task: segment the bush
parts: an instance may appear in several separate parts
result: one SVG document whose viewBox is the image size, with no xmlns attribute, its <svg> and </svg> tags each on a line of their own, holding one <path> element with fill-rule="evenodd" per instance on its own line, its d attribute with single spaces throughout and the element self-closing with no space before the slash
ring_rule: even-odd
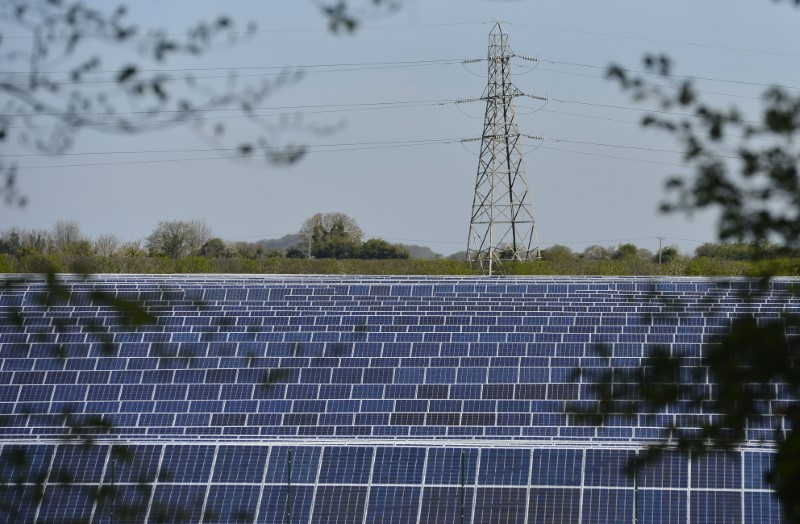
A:
<svg viewBox="0 0 800 524">
<path fill-rule="evenodd" d="M 4 253 L 0 255 L 0 273 L 13 273 L 17 271 L 15 265 L 16 259 L 10 255 Z"/>
<path fill-rule="evenodd" d="M 359 258 L 364 259 L 406 259 L 411 258 L 409 254 L 404 248 L 391 244 L 383 239 L 370 239 L 363 243 L 358 250 Z"/>
<path fill-rule="evenodd" d="M 692 259 L 687 265 L 686 272 L 686 276 L 743 276 L 746 264 L 740 262 L 718 258 L 701 257 Z"/>
</svg>

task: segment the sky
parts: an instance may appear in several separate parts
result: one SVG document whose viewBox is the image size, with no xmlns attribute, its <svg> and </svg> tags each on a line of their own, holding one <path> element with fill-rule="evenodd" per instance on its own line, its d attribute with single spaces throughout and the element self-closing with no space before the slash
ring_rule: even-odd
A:
<svg viewBox="0 0 800 524">
<path fill-rule="evenodd" d="M 354 218 L 369 238 L 424 245 L 443 255 L 465 250 L 478 160 L 478 142 L 459 142 L 482 134 L 484 103 L 454 104 L 455 100 L 480 97 L 486 84 L 487 62 L 461 63 L 486 56 L 489 31 L 501 20 L 515 54 L 539 57 L 539 63 L 517 60 L 511 81 L 524 93 L 549 97 L 549 102 L 515 99 L 520 132 L 545 137 L 543 142 L 526 141 L 524 161 L 541 248 L 562 244 L 578 252 L 593 244 L 612 246 L 627 242 L 655 251 L 661 241 L 690 254 L 701 243 L 716 240 L 714 213 L 662 215 L 658 210 L 668 176 L 688 173 L 674 138 L 638 125 L 648 106 L 634 101 L 603 75 L 610 63 L 639 70 L 645 53 L 665 53 L 673 59 L 675 74 L 705 77 L 696 84 L 705 100 L 722 107 L 737 106 L 756 119 L 762 93 L 770 85 L 800 86 L 800 8 L 764 0 L 642 2 L 638 0 L 548 2 L 533 0 L 405 0 L 398 13 L 363 13 L 361 28 L 352 34 L 332 33 L 314 1 L 253 2 L 249 0 L 140 0 L 130 3 L 130 20 L 177 35 L 194 22 L 227 14 L 242 27 L 255 21 L 258 32 L 236 44 L 224 45 L 194 59 L 183 58 L 154 65 L 179 78 L 187 67 L 211 88 L 222 87 L 231 68 L 238 70 L 237 86 L 272 78 L 280 66 L 305 73 L 258 103 L 259 126 L 231 111 L 214 113 L 226 127 L 223 138 L 217 141 L 195 128 L 207 121 L 134 136 L 81 129 L 65 155 L 47 156 L 16 142 L 4 144 L 1 153 L 19 166 L 18 185 L 29 201 L 23 209 L 0 204 L 0 230 L 12 227 L 50 229 L 57 219 L 76 220 L 89 237 L 111 233 L 126 241 L 146 237 L 159 221 L 203 219 L 217 236 L 229 241 L 256 241 L 298 232 L 304 220 L 318 212 L 342 212 Z M 232 159 L 230 149 L 261 134 L 275 145 L 304 144 L 309 154 L 290 166 Z M 87 42 L 85 50 L 102 58 L 104 69 L 113 70 L 138 56 L 129 50 Z M 87 4 L 111 11 L 119 2 L 87 0 Z M 25 36 L 21 29 L 0 24 L 4 36 Z M 181 82 L 170 93 L 181 94 Z"/>
</svg>

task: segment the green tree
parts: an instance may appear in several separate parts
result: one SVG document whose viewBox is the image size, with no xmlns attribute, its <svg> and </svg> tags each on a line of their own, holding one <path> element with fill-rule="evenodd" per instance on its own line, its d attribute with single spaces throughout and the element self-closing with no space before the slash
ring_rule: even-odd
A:
<svg viewBox="0 0 800 524">
<path fill-rule="evenodd" d="M 231 251 L 222 239 L 214 237 L 210 239 L 203 244 L 198 253 L 201 256 L 213 258 L 227 258 L 231 256 Z"/>
<path fill-rule="evenodd" d="M 118 252 L 121 256 L 128 257 L 144 257 L 148 254 L 142 247 L 140 239 L 122 244 Z"/>
<path fill-rule="evenodd" d="M 11 229 L 0 233 L 0 253 L 8 254 L 12 256 L 16 256 L 20 253 L 22 246 L 22 240 L 19 232 L 15 229 Z"/>
<path fill-rule="evenodd" d="M 618 260 L 630 259 L 634 259 L 638 257 L 638 248 L 633 244 L 627 243 L 625 244 L 620 244 L 617 248 L 612 256 L 613 259 Z"/>
<path fill-rule="evenodd" d="M 96 255 L 103 257 L 110 257 L 115 255 L 119 252 L 121 245 L 120 241 L 114 234 L 103 234 L 95 239 L 93 245 L 93 250 Z"/>
<path fill-rule="evenodd" d="M 296 259 L 302 259 L 306 258 L 307 254 L 297 247 L 293 246 L 286 249 L 285 258 Z"/>
<path fill-rule="evenodd" d="M 78 256 L 90 256 L 92 252 L 92 246 L 90 240 L 82 233 L 78 222 L 74 221 L 59 220 L 54 225 L 50 236 L 52 245 L 51 246 L 52 251 L 65 255 Z"/>
<path fill-rule="evenodd" d="M 566 261 L 575 259 L 576 255 L 569 247 L 561 245 L 554 245 L 541 251 L 542 260 L 553 261 Z"/>
<path fill-rule="evenodd" d="M 357 258 L 363 235 L 362 230 L 352 218 L 342 213 L 334 212 L 330 213 L 317 213 L 305 221 L 300 229 L 301 243 L 299 249 L 305 248 L 314 258 L 335 258 L 340 259 Z"/>
<path fill-rule="evenodd" d="M 583 252 L 583 257 L 589 260 L 606 260 L 610 259 L 612 255 L 609 249 L 602 246 L 597 245 L 593 245 L 586 248 Z"/>
<path fill-rule="evenodd" d="M 192 221 L 160 221 L 145 241 L 145 247 L 151 256 L 165 256 L 174 259 L 199 253 L 203 245 L 210 239 L 210 229 L 203 221 L 194 220 Z"/>
<path fill-rule="evenodd" d="M 676 246 L 665 246 L 652 256 L 653 261 L 657 263 L 664 264 L 668 264 L 672 262 L 680 257 L 680 252 Z"/>
<path fill-rule="evenodd" d="M 409 253 L 403 248 L 381 239 L 370 239 L 363 243 L 358 251 L 358 258 L 365 259 L 406 259 L 410 258 Z"/>
</svg>

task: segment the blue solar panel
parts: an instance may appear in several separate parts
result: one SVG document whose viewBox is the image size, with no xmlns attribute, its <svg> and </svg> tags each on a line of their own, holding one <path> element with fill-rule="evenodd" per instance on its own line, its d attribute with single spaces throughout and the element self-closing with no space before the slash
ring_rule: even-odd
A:
<svg viewBox="0 0 800 524">
<path fill-rule="evenodd" d="M 425 461 L 426 448 L 393 447 L 395 448 L 377 448 L 375 456 L 375 465 L 373 469 L 371 484 L 410 484 L 417 485 L 422 482 L 423 472 Z"/>
<path fill-rule="evenodd" d="M 575 382 L 572 369 L 634 369 L 652 345 L 664 344 L 699 364 L 704 345 L 738 313 L 749 310 L 774 319 L 785 312 L 800 312 L 800 299 L 791 294 L 790 280 L 778 280 L 749 307 L 736 293 L 751 290 L 747 281 L 727 283 L 703 279 L 399 277 L 300 276 L 110 276 L 64 279 L 75 295 L 68 303 L 47 308 L 35 304 L 43 289 L 39 281 L 0 294 L 0 479 L 0 515 L 14 507 L 19 521 L 86 519 L 104 523 L 113 511 L 121 519 L 170 521 L 181 515 L 193 522 L 462 522 L 510 522 L 601 522 L 620 521 L 667 522 L 692 520 L 780 522 L 780 511 L 763 476 L 773 463 L 773 428 L 783 424 L 779 412 L 791 392 L 777 383 L 777 399 L 764 408 L 765 418 L 750 425 L 743 450 L 695 457 L 671 451 L 645 466 L 634 479 L 623 472 L 626 463 L 671 422 L 698 427 L 709 420 L 708 406 L 681 401 L 668 413 L 641 413 L 636 424 L 618 416 L 601 429 L 583 426 L 564 413 L 568 401 L 591 408 L 596 400 L 585 382 Z M 158 322 L 138 329 L 125 328 L 111 309 L 87 300 L 94 289 L 147 301 Z M 98 416 L 115 424 L 113 431 L 83 428 L 94 440 L 93 447 L 64 442 L 71 432 L 61 413 L 71 412 L 70 424 L 96 425 Z M 687 372 L 681 380 L 710 394 L 706 376 Z M 98 332 L 113 332 L 116 352 L 105 354 Z M 21 326 L 8 321 L 10 310 L 24 303 Z M 595 343 L 610 344 L 610 358 L 601 358 L 592 350 Z M 36 499 L 40 485 L 46 499 Z"/>
<path fill-rule="evenodd" d="M 333 484 L 367 484 L 369 480 L 374 449 L 366 447 L 326 447 L 323 454 L 319 482 Z"/>
<path fill-rule="evenodd" d="M 687 503 L 688 493 L 684 491 L 660 490 L 642 490 L 635 493 L 636 503 L 638 507 L 637 514 L 640 521 L 649 523 L 670 524 L 676 522 L 685 522 L 687 519 Z M 769 518 L 767 521 L 772 522 Z"/>
<path fill-rule="evenodd" d="M 257 515 L 257 508 L 261 490 L 260 485 L 246 485 L 214 484 L 210 486 L 203 516 L 203 522 L 218 523 L 254 522 Z"/>
<path fill-rule="evenodd" d="M 258 446 L 247 447 L 243 446 L 223 445 L 217 448 L 212 481 L 216 483 L 238 483 L 259 484 L 264 476 L 264 472 L 266 468 L 269 449 Z"/>
<path fill-rule="evenodd" d="M 409 486 L 376 486 L 371 488 L 370 492 L 366 518 L 366 522 L 372 524 L 402 524 L 416 521 L 420 502 L 421 488 Z"/>
<path fill-rule="evenodd" d="M 485 485 L 506 485 L 527 486 L 529 482 L 530 466 L 530 451 L 523 449 L 516 449 L 490 448 L 482 450 L 480 460 L 480 470 L 478 478 L 478 484 Z"/>
<path fill-rule="evenodd" d="M 71 486 L 53 485 L 46 488 L 42 499 L 42 503 L 36 520 L 42 522 L 85 522 L 90 520 L 94 504 L 93 488 L 86 486 Z"/>
<path fill-rule="evenodd" d="M 459 488 L 455 487 L 425 487 L 423 490 L 419 522 L 461 523 L 463 514 L 463 522 L 471 522 L 474 492 L 474 488 L 470 487 Z"/>
<path fill-rule="evenodd" d="M 624 521 L 634 514 L 634 490 L 608 489 L 599 489 L 585 489 L 581 508 L 582 512 L 582 521 L 587 522 L 607 524 L 615 524 L 621 521 Z"/>
<path fill-rule="evenodd" d="M 700 490 L 693 491 L 690 501 L 690 517 L 692 521 L 699 522 L 732 523 L 742 522 L 742 493 L 730 491 L 705 491 Z"/>
<path fill-rule="evenodd" d="M 742 483 L 741 454 L 730 455 L 720 452 L 713 452 L 699 456 L 693 461 L 692 468 L 692 487 L 699 488 L 726 489 L 739 489 Z"/>
<path fill-rule="evenodd" d="M 526 522 L 527 500 L 527 489 L 511 488 L 482 487 L 476 489 L 474 518 L 470 522 L 488 524 L 502 522 L 522 524 Z"/>
<path fill-rule="evenodd" d="M 530 493 L 529 510 L 529 522 L 536 524 L 544 524 L 559 523 L 566 524 L 580 521 L 580 489 L 552 488 L 533 488 Z"/>
<path fill-rule="evenodd" d="M 315 489 L 313 486 L 291 486 L 287 485 L 277 486 L 268 485 L 264 487 L 261 499 L 260 511 L 256 522 L 261 522 L 273 524 L 284 524 L 288 522 L 309 522 Z"/>
<path fill-rule="evenodd" d="M 159 482 L 194 483 L 206 482 L 210 478 L 215 449 L 211 446 L 199 445 L 189 445 L 187 446 L 168 446 L 164 448 L 163 463 L 163 468 L 166 472 L 165 478 L 161 478 Z"/>
<path fill-rule="evenodd" d="M 201 522 L 203 513 L 203 507 L 208 489 L 207 485 L 175 484 L 157 484 L 153 495 L 149 514 L 151 520 L 158 522 L 178 521 Z"/>
<path fill-rule="evenodd" d="M 582 485 L 583 459 L 584 451 L 577 449 L 542 449 L 533 454 L 533 460 L 531 486 L 578 486 Z"/>
<path fill-rule="evenodd" d="M 366 508 L 367 494 L 367 488 L 359 486 L 341 485 L 337 486 L 319 486 L 316 491 L 311 521 L 328 524 L 345 524 L 355 522 L 362 522 Z"/>
</svg>

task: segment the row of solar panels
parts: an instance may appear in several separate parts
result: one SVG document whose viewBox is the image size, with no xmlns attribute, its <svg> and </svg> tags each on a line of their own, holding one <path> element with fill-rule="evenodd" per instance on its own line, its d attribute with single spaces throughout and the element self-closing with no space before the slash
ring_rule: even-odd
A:
<svg viewBox="0 0 800 524">
<path fill-rule="evenodd" d="M 114 511 L 120 521 L 127 510 L 132 521 L 155 520 L 159 511 L 171 521 L 183 514 L 189 522 L 361 522 L 365 515 L 368 522 L 461 522 L 462 508 L 466 522 L 622 522 L 637 517 L 645 522 L 725 522 L 779 522 L 779 510 L 765 486 L 762 473 L 771 458 L 768 453 L 750 451 L 694 457 L 669 453 L 631 477 L 622 470 L 634 454 L 633 450 L 557 448 L 454 448 L 411 446 L 340 446 L 192 445 L 180 444 L 127 446 L 33 445 L 5 445 L 0 453 L 5 479 L 22 478 L 40 480 L 0 488 L 0 508 L 15 508 L 20 522 L 81 518 L 87 521 L 106 522 Z M 21 454 L 29 458 L 23 466 L 13 459 Z"/>
<path fill-rule="evenodd" d="M 608 317 L 620 325 L 643 324 L 639 319 L 646 318 L 663 325 L 670 325 L 700 315 L 721 320 L 742 314 L 754 313 L 772 316 L 779 315 L 787 309 L 797 311 L 800 305 L 791 303 L 759 304 L 742 304 L 722 303 L 715 305 L 685 302 L 671 306 L 660 304 L 646 305 L 622 300 L 611 303 L 585 302 L 570 300 L 568 305 L 538 300 L 535 304 L 522 302 L 512 305 L 501 302 L 464 305 L 452 302 L 385 303 L 381 302 L 306 301 L 296 303 L 256 301 L 199 301 L 200 305 L 185 301 L 173 302 L 162 300 L 143 301 L 155 316 L 169 315 L 187 319 L 225 316 L 238 317 L 295 317 L 307 314 L 325 319 L 340 316 L 349 319 L 360 315 L 378 325 L 388 323 L 385 316 L 433 317 L 434 325 L 454 324 L 457 320 L 493 317 L 509 318 L 508 324 L 539 325 L 546 325 L 555 321 L 538 317 L 570 318 L 576 316 L 587 316 L 591 325 L 608 324 L 600 321 Z M 26 325 L 47 325 L 42 318 L 67 318 L 67 313 L 77 316 L 92 311 L 92 305 L 66 303 L 58 307 L 71 309 L 44 308 L 38 305 L 23 306 L 10 304 L 1 307 L 21 307 L 25 314 Z M 111 326 L 116 314 L 107 308 L 96 308 L 95 315 Z M 4 327 L 13 325 L 5 318 L 0 326 Z"/>
<path fill-rule="evenodd" d="M 177 438 L 204 441 L 216 439 L 252 439 L 301 438 L 305 439 L 350 438 L 356 442 L 362 439 L 381 439 L 434 438 L 440 440 L 457 439 L 473 439 L 505 441 L 590 442 L 595 443 L 612 442 L 645 443 L 658 441 L 664 437 L 664 429 L 651 427 L 614 427 L 556 426 L 489 426 L 474 424 L 466 426 L 437 426 L 438 419 L 448 420 L 449 414 L 433 414 L 427 415 L 395 413 L 391 419 L 401 421 L 406 417 L 419 417 L 421 425 L 365 425 L 371 422 L 360 417 L 340 416 L 328 419 L 329 425 L 313 424 L 315 417 L 292 415 L 274 416 L 214 414 L 207 418 L 179 417 L 173 418 L 169 415 L 141 415 L 132 427 L 112 416 L 103 418 L 107 422 L 114 424 L 113 438 L 133 439 L 140 438 L 171 440 Z M 10 426 L 0 428 L 2 438 L 18 438 L 39 439 L 69 437 L 75 433 L 75 428 L 62 424 L 50 426 L 39 421 L 33 421 L 30 428 Z M 773 429 L 748 429 L 744 436 L 750 443 L 770 442 L 776 437 Z M 108 430 L 85 427 L 82 432 L 96 438 L 108 437 Z M 469 423 L 472 416 L 478 422 L 492 420 L 493 414 L 463 415 Z M 94 421 L 96 417 L 91 418 L 74 417 L 77 422 Z"/>
<path fill-rule="evenodd" d="M 312 295 L 290 294 L 284 290 L 273 290 L 266 296 L 267 291 L 251 289 L 248 295 L 243 295 L 244 290 L 215 293 L 202 292 L 194 293 L 185 290 L 168 292 L 120 292 L 114 294 L 120 298 L 145 302 L 160 303 L 170 307 L 190 307 L 198 302 L 213 306 L 224 303 L 230 306 L 250 306 L 258 304 L 290 310 L 298 308 L 343 306 L 384 308 L 388 311 L 418 308 L 449 307 L 481 311 L 550 310 L 581 311 L 591 307 L 599 311 L 615 308 L 621 311 L 629 311 L 678 313 L 687 308 L 695 309 L 708 308 L 740 297 L 730 296 L 717 297 L 710 301 L 705 295 L 670 295 L 671 303 L 662 298 L 633 295 L 620 295 L 613 298 L 598 296 L 545 295 L 503 296 L 488 297 L 480 295 L 421 297 L 368 297 L 360 298 L 349 296 L 316 294 Z M 2 299 L 0 306 L 21 306 L 35 310 L 46 296 L 45 291 L 31 290 L 27 295 L 8 293 Z M 81 307 L 90 304 L 92 292 L 74 292 L 71 297 L 61 297 L 56 305 Z M 738 310 L 768 310 L 782 304 L 782 300 L 772 298 L 759 303 L 742 303 L 729 306 Z M 635 310 L 633 304 L 638 304 Z"/>
<path fill-rule="evenodd" d="M 593 283 L 570 283 L 567 279 L 547 281 L 539 278 L 522 280 L 517 284 L 487 284 L 485 279 L 476 278 L 458 283 L 448 283 L 446 277 L 430 281 L 387 279 L 382 281 L 363 276 L 337 282 L 336 277 L 326 277 L 300 283 L 286 276 L 259 276 L 235 279 L 170 276 L 150 279 L 131 277 L 126 284 L 119 284 L 119 277 L 103 275 L 99 280 L 84 281 L 77 278 L 67 279 L 67 283 L 77 295 L 87 299 L 86 293 L 98 290 L 113 292 L 131 298 L 169 300 L 196 299 L 238 301 L 291 300 L 299 297 L 324 298 L 339 297 L 351 301 L 369 297 L 420 299 L 426 297 L 436 300 L 451 300 L 461 297 L 486 301 L 509 298 L 528 300 L 535 298 L 556 301 L 566 299 L 576 301 L 597 299 L 603 302 L 615 297 L 644 302 L 656 302 L 664 296 L 689 300 L 703 300 L 712 302 L 729 298 L 742 298 L 742 293 L 752 293 L 765 303 L 775 302 L 777 295 L 788 295 L 796 291 L 796 283 L 790 279 L 774 279 L 765 295 L 760 283 L 746 280 L 732 282 L 707 280 L 686 281 L 661 279 L 647 281 L 586 279 Z M 35 305 L 36 294 L 44 291 L 43 286 L 34 280 L 20 284 L 5 292 L 1 305 L 18 303 L 15 299 L 28 292 L 27 305 Z"/>
<path fill-rule="evenodd" d="M 325 284 L 330 286 L 353 285 L 420 283 L 443 287 L 454 286 L 470 286 L 474 288 L 509 291 L 555 285 L 569 285 L 572 292 L 588 290 L 621 289 L 648 291 L 656 287 L 662 290 L 679 289 L 762 290 L 762 281 L 752 279 L 724 277 L 720 278 L 706 277 L 632 276 L 522 276 L 480 277 L 465 275 L 444 276 L 440 275 L 355 275 L 333 274 L 326 275 L 306 274 L 282 275 L 216 274 L 170 274 L 168 280 L 186 285 L 202 285 L 206 287 L 217 285 L 232 285 L 251 282 L 255 279 L 268 283 L 278 281 L 289 286 L 301 286 Z M 107 286 L 144 286 L 162 284 L 165 274 L 103 274 L 87 278 L 78 276 L 71 277 L 75 282 L 98 282 Z M 790 278 L 774 278 L 769 282 L 772 288 L 789 289 L 796 281 Z M 35 275 L 13 275 L 14 278 L 34 278 L 43 279 Z"/>
<path fill-rule="evenodd" d="M 370 524 L 465 524 L 617 524 L 621 522 L 645 522 L 650 524 L 701 523 L 780 523 L 782 517 L 772 495 L 764 492 L 744 492 L 600 489 L 479 487 L 355 486 L 324 485 L 316 487 L 304 485 L 297 486 L 205 484 L 175 485 L 159 484 L 151 492 L 139 485 L 120 485 L 105 491 L 99 499 L 91 488 L 79 486 L 53 486 L 46 491 L 44 500 L 40 503 L 13 507 L 9 514 L 10 522 L 65 523 L 187 523 L 348 524 L 364 522 Z M 38 497 L 35 488 L 29 487 L 13 493 L 10 504 L 16 504 L 15 496 L 27 499 Z M 8 488 L 0 488 L 0 493 L 9 492 Z"/>
</svg>

